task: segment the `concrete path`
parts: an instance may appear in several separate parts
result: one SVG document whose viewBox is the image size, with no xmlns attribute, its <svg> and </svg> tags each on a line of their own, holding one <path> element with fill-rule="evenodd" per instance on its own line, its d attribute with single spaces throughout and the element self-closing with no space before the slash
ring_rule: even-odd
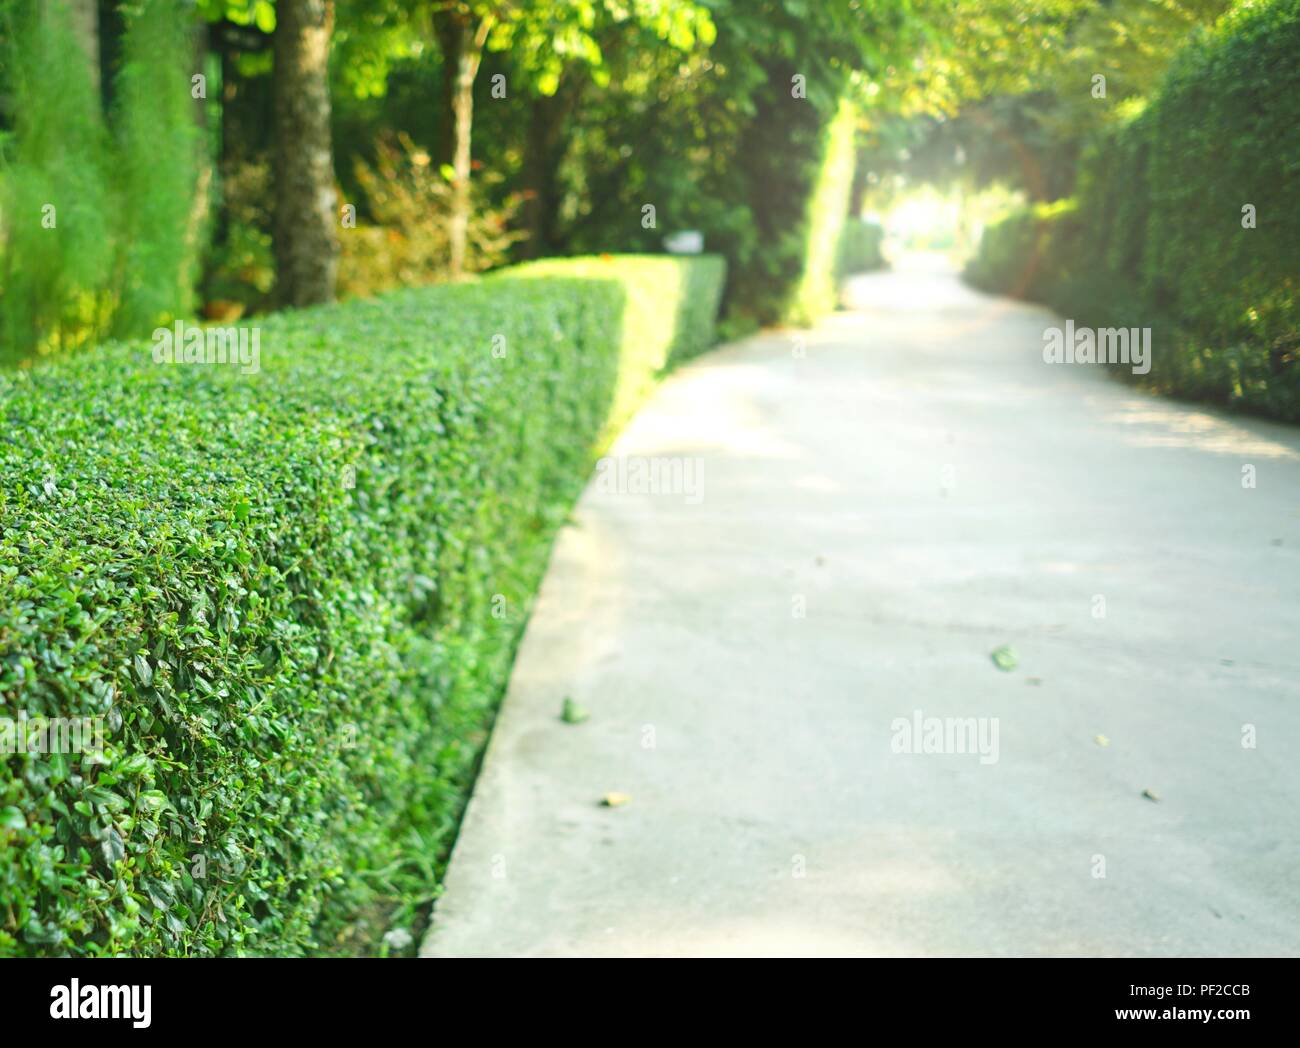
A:
<svg viewBox="0 0 1300 1048">
<path fill-rule="evenodd" d="M 622 467 L 589 488 L 555 550 L 423 950 L 424 955 L 1300 955 L 1300 432 L 1145 396 L 1086 367 L 1042 363 L 1043 310 L 976 295 L 942 272 L 912 270 L 857 279 L 849 293 L 857 308 L 802 336 L 766 335 L 715 352 L 672 376 L 612 450 Z M 677 494 L 635 494 L 647 458 L 678 458 Z M 591 712 L 578 726 L 558 719 L 566 695 Z M 1019 665 L 999 671 L 989 652 L 1012 646 Z M 622 807 L 599 805 L 609 790 L 631 795 Z M 1243 487 L 1243 466 L 1254 466 L 1256 487 Z"/>
</svg>

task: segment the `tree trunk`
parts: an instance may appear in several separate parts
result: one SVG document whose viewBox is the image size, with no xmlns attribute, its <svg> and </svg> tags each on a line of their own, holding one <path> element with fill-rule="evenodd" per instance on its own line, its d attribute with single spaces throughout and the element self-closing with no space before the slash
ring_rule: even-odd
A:
<svg viewBox="0 0 1300 1048">
<path fill-rule="evenodd" d="M 277 271 L 276 299 L 286 307 L 333 301 L 338 260 L 336 196 L 332 166 L 328 80 L 328 58 L 333 19 L 333 0 L 279 0 L 274 38 L 275 209 L 273 239 Z"/>
<path fill-rule="evenodd" d="M 453 9 L 436 10 L 432 18 L 434 32 L 442 59 L 440 86 L 439 113 L 435 159 L 440 168 L 453 166 L 456 151 L 455 126 L 456 69 L 459 61 L 462 40 L 461 29 L 466 16 Z"/>
<path fill-rule="evenodd" d="M 520 244 L 523 257 L 532 259 L 555 253 L 558 239 L 557 216 L 560 205 L 560 194 L 557 171 L 567 149 L 567 142 L 563 134 L 567 120 L 581 94 L 583 82 L 566 73 L 554 96 L 537 96 L 531 101 L 521 176 L 524 189 L 523 222 L 529 236 Z"/>
<path fill-rule="evenodd" d="M 457 280 L 464 275 L 471 203 L 470 190 L 473 89 L 485 44 L 493 22 L 492 16 L 485 16 L 476 28 L 468 15 L 455 9 L 437 14 L 435 24 L 444 60 L 444 97 L 450 100 L 450 113 L 444 113 L 444 131 L 441 137 L 441 162 L 450 164 L 453 170 L 451 209 L 448 222 L 450 279 Z"/>
</svg>

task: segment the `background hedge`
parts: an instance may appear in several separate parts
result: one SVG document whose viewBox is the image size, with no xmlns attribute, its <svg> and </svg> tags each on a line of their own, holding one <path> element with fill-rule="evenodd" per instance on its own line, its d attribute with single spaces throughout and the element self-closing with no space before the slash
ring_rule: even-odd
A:
<svg viewBox="0 0 1300 1048">
<path fill-rule="evenodd" d="M 1147 110 L 1095 143 L 1084 157 L 1078 198 L 1014 214 L 987 230 L 966 277 L 978 287 L 1041 301 L 1088 326 L 1151 326 L 1154 364 L 1145 382 L 1164 391 L 1214 401 L 1294 421 L 1300 420 L 1300 207 L 1300 66 L 1300 0 L 1277 0 L 1235 11 L 1180 50 Z M 1256 229 L 1242 228 L 1242 207 L 1249 203 L 1256 208 Z"/>
<path fill-rule="evenodd" d="M 884 233 L 883 227 L 876 222 L 857 217 L 852 217 L 845 222 L 841 235 L 836 263 L 836 278 L 842 278 L 884 268 L 887 264 L 883 253 Z"/>
<path fill-rule="evenodd" d="M 184 0 L 153 0 L 121 12 L 121 52 L 105 77 L 112 83 L 111 119 L 107 118 L 93 66 L 81 60 L 84 42 L 72 30 L 70 5 L 0 0 L 0 287 L 0 366 L 14 365 L 34 355 L 91 344 L 108 337 L 147 331 L 161 316 L 190 315 L 204 212 L 195 202 L 200 190 L 196 123 L 189 91 L 172 91 L 174 84 L 191 82 L 194 42 L 183 20 Z M 43 225 L 44 208 L 55 206 L 52 229 Z"/>
<path fill-rule="evenodd" d="M 431 895 L 550 543 L 611 427 L 665 366 L 708 346 L 724 274 L 721 260 L 628 257 L 539 264 L 472 284 L 401 291 L 373 300 L 274 316 L 261 325 L 261 373 L 243 376 L 235 366 L 155 365 L 148 345 L 115 345 L 52 367 L 0 377 L 0 688 L 4 715 L 107 716 L 110 743 L 101 764 L 75 757 L 10 755 L 0 788 L 0 952 L 23 954 L 274 954 L 371 951 L 389 926 L 415 927 Z"/>
<path fill-rule="evenodd" d="M 846 97 L 841 100 L 835 115 L 826 127 L 819 168 L 808 205 L 803 259 L 791 306 L 785 319 L 796 324 L 810 325 L 835 309 L 838 299 L 838 263 L 843 249 L 856 161 L 855 142 L 856 108 Z"/>
</svg>

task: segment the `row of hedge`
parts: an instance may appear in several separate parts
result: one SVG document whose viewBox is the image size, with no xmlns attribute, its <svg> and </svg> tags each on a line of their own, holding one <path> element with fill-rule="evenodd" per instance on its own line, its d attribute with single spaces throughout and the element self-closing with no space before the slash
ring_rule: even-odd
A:
<svg viewBox="0 0 1300 1048">
<path fill-rule="evenodd" d="M 705 233 L 705 242 L 726 256 L 729 276 L 724 305 L 727 327 L 737 333 L 772 325 L 808 325 L 836 307 L 836 262 L 843 229 L 848 218 L 856 161 L 855 143 L 858 115 L 846 78 L 839 74 L 810 98 L 794 97 L 785 87 L 802 71 L 785 57 L 772 57 L 767 64 L 767 82 L 782 89 L 759 92 L 754 98 L 755 110 L 734 135 L 723 184 L 717 184 L 696 224 Z"/>
<path fill-rule="evenodd" d="M 399 291 L 374 300 L 271 316 L 260 327 L 260 369 L 156 363 L 150 345 L 114 345 L 58 364 L 0 378 L 0 689 L 4 717 L 103 717 L 108 741 L 101 755 L 0 754 L 0 954 L 181 955 L 372 952 L 388 926 L 413 927 L 432 893 L 554 532 L 580 488 L 602 441 L 661 369 L 708 346 L 724 277 L 721 260 L 630 257 L 529 265 L 474 284 Z"/>
<path fill-rule="evenodd" d="M 854 104 L 846 97 L 842 99 L 834 116 L 826 125 L 818 170 L 808 200 L 801 272 L 786 319 L 799 325 L 811 325 L 837 306 L 838 265 L 849 226 L 848 213 L 856 163 L 855 147 L 857 114 Z"/>
<path fill-rule="evenodd" d="M 1155 96 L 1140 115 L 1112 131 L 1084 155 L 1078 197 L 1014 214 L 988 230 L 966 276 L 976 287 L 1041 301 L 1087 325 L 1152 327 L 1153 367 L 1145 381 L 1160 390 L 1300 421 L 1300 209 L 1295 207 L 1300 181 L 1300 0 L 1278 0 L 1238 10 L 1189 42 L 1174 59 Z M 1254 228 L 1247 228 L 1247 205 L 1253 206 Z"/>
<path fill-rule="evenodd" d="M 887 264 L 883 252 L 884 228 L 876 222 L 857 217 L 853 217 L 846 221 L 841 234 L 836 265 L 836 276 L 841 279 L 856 274 L 883 269 Z"/>
</svg>

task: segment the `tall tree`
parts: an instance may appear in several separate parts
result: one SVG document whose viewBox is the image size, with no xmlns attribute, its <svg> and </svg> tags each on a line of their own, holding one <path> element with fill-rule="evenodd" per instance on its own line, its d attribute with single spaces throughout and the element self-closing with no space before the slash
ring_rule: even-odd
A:
<svg viewBox="0 0 1300 1048">
<path fill-rule="evenodd" d="M 487 39 L 497 19 L 496 6 L 453 3 L 434 11 L 434 27 L 444 59 L 444 75 L 445 121 L 439 161 L 452 169 L 452 198 L 449 222 L 449 271 L 453 281 L 463 276 L 468 233 L 470 202 L 471 136 L 473 113 L 473 89 Z"/>
<path fill-rule="evenodd" d="M 277 297 L 282 305 L 297 306 L 333 301 L 338 260 L 337 212 L 331 151 L 328 61 L 334 14 L 332 0 L 278 0 L 274 38 L 274 83 L 276 203 L 273 226 L 273 240 L 277 271 Z"/>
<path fill-rule="evenodd" d="M 556 253 L 558 249 L 556 227 L 561 204 L 558 169 L 566 147 L 565 129 L 573 110 L 590 80 L 582 69 L 565 76 L 554 95 L 537 94 L 530 98 L 520 177 L 524 192 L 523 225 L 527 235 L 521 246 L 523 257 L 533 259 Z"/>
<path fill-rule="evenodd" d="M 453 203 L 450 221 L 450 267 L 453 280 L 462 273 L 469 218 L 473 89 L 484 50 L 509 51 L 517 67 L 527 75 L 533 96 L 554 96 L 567 65 L 577 62 L 589 67 L 596 82 L 606 84 L 599 33 L 614 23 L 629 22 L 651 28 L 659 40 L 680 51 L 714 40 L 714 28 L 708 7 L 693 0 L 436 0 L 433 9 L 434 29 L 444 61 L 444 128 L 438 161 L 451 169 Z M 531 152 L 541 147 L 553 154 L 556 144 L 533 140 Z"/>
</svg>

